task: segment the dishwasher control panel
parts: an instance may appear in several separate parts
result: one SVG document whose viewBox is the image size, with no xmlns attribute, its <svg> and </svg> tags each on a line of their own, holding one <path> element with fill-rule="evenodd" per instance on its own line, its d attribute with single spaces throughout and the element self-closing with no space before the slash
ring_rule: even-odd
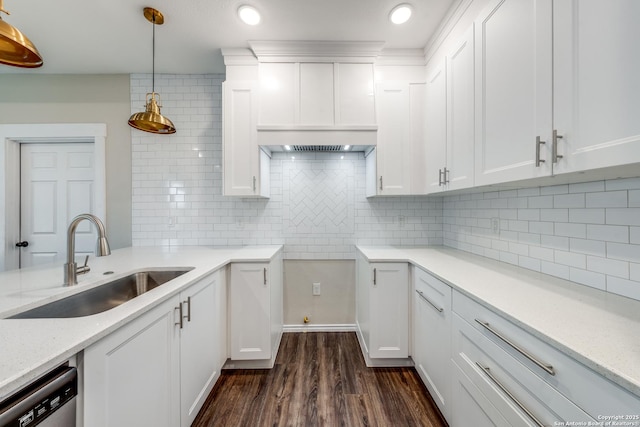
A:
<svg viewBox="0 0 640 427">
<path fill-rule="evenodd" d="M 77 371 L 75 367 L 62 366 L 39 379 L 0 403 L 0 427 L 30 427 L 37 426 L 77 395 Z"/>
</svg>

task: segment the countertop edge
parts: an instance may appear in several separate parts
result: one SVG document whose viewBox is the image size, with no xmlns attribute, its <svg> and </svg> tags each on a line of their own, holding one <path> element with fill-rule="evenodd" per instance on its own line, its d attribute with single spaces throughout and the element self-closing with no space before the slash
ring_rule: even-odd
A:
<svg viewBox="0 0 640 427">
<path fill-rule="evenodd" d="M 485 307 L 505 318 L 527 332 L 538 338 L 564 354 L 579 362 L 633 394 L 640 397 L 640 383 L 629 377 L 624 373 L 604 365 L 573 349 L 568 345 L 555 339 L 500 308 L 491 304 L 474 293 L 437 273 L 433 268 L 426 266 L 419 261 L 413 258 L 407 250 L 415 250 L 420 248 L 384 247 L 356 246 L 356 250 L 369 262 L 405 262 L 423 270 Z M 455 256 L 456 252 L 467 257 L 472 257 L 480 262 L 485 261 L 489 263 L 490 259 L 450 248 L 435 246 L 421 248 L 433 251 L 438 251 L 449 256 Z M 552 279 L 569 283 L 574 283 L 552 276 L 548 276 Z M 525 271 L 529 271 L 521 267 L 509 266 Z M 376 252 L 385 252 L 384 256 L 374 253 Z M 394 251 L 398 256 L 391 255 Z M 465 263 L 464 259 L 458 260 Z M 543 275 L 545 273 L 535 273 Z"/>
<path fill-rule="evenodd" d="M 39 377 L 62 364 L 81 351 L 123 326 L 146 313 L 207 276 L 216 272 L 232 263 L 257 262 L 269 262 L 283 251 L 283 245 L 270 245 L 266 246 L 251 246 L 228 249 L 228 256 L 220 258 L 208 268 L 200 268 L 198 274 L 191 277 L 185 282 L 173 287 L 168 287 L 166 292 L 157 296 L 132 312 L 123 315 L 123 317 L 109 323 L 95 332 L 81 337 L 69 347 L 51 353 L 39 363 L 24 369 L 11 376 L 0 379 L 0 400 L 4 399 Z M 108 312 L 84 317 L 96 319 Z M 135 271 L 145 267 L 140 266 L 130 271 Z M 135 250 L 143 251 L 145 247 L 139 247 Z M 203 252 L 211 248 L 202 247 Z M 256 257 L 252 252 L 260 252 Z M 15 319 L 10 321 L 17 322 L 21 320 Z"/>
</svg>

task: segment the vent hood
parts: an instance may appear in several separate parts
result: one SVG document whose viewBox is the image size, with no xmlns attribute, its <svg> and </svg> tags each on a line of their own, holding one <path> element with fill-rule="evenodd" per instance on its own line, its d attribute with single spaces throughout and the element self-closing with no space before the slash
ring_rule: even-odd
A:
<svg viewBox="0 0 640 427">
<path fill-rule="evenodd" d="M 300 147 L 298 151 L 340 151 L 333 148 L 341 146 L 361 147 L 359 151 L 376 144 L 378 127 L 376 119 L 374 65 L 385 42 L 335 41 L 249 41 L 250 48 L 244 51 L 223 49 L 227 71 L 227 80 L 254 80 L 258 94 L 256 117 L 257 143 L 261 146 L 272 147 L 274 151 L 284 151 L 283 146 Z"/>
<path fill-rule="evenodd" d="M 283 145 L 265 146 L 269 151 L 276 152 L 315 152 L 330 153 L 369 152 L 374 146 L 350 145 L 303 145 L 297 144 L 295 145 Z"/>
</svg>

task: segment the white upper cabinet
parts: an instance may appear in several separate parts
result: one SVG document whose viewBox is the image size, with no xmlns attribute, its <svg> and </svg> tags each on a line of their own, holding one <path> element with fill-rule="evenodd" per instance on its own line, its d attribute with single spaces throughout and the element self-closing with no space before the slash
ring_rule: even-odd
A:
<svg viewBox="0 0 640 427">
<path fill-rule="evenodd" d="M 640 4 L 637 0 L 564 0 L 554 2 L 554 122 L 553 127 L 562 138 L 557 141 L 556 149 L 558 156 L 553 166 L 554 174 L 636 163 L 640 161 L 640 53 L 638 48 Z"/>
<path fill-rule="evenodd" d="M 435 66 L 431 73 L 427 79 L 425 101 L 425 142 L 427 151 L 427 155 L 425 159 L 425 165 L 427 173 L 427 192 L 431 193 L 442 190 L 446 165 L 447 112 L 446 103 L 447 98 L 446 93 L 446 62 L 442 61 L 439 65 Z"/>
<path fill-rule="evenodd" d="M 386 82 L 378 85 L 377 96 L 379 100 L 378 129 L 378 142 L 376 150 L 377 162 L 377 195 L 397 195 L 410 193 L 411 168 L 410 131 L 409 127 L 410 121 L 409 111 L 410 105 L 410 84 L 402 82 Z"/>
<path fill-rule="evenodd" d="M 269 182 L 262 182 L 269 177 L 261 173 L 261 163 L 263 168 L 267 167 L 268 157 L 258 147 L 256 125 L 258 109 L 258 98 L 257 83 L 250 81 L 225 81 L 223 85 L 223 123 L 224 195 L 232 196 L 257 197 L 269 197 Z"/>
<path fill-rule="evenodd" d="M 474 101 L 475 96 L 474 89 L 474 31 L 470 29 L 447 57 L 447 112 L 446 177 L 446 189 L 452 190 L 472 187 L 474 183 L 474 131 L 475 118 Z"/>
<path fill-rule="evenodd" d="M 425 141 L 428 154 L 426 158 L 427 184 L 427 192 L 431 193 L 446 190 L 451 190 L 472 187 L 474 180 L 474 70 L 474 33 L 471 29 L 443 60 L 433 68 L 427 80 Z"/>
<path fill-rule="evenodd" d="M 367 126 L 375 128 L 376 121 L 373 85 L 373 65 L 369 63 L 299 62 L 284 63 L 264 62 L 259 64 L 260 100 L 259 127 L 266 128 L 279 127 L 328 129 Z"/>
<path fill-rule="evenodd" d="M 495 0 L 480 14 L 475 23 L 476 45 L 475 69 L 476 95 L 475 180 L 476 186 L 551 175 L 550 143 L 549 138 L 552 127 L 552 13 L 551 0 Z M 539 160 L 543 163 L 536 162 L 536 148 L 540 150 Z M 538 138 L 547 144 L 535 144 Z"/>
<path fill-rule="evenodd" d="M 373 68 L 371 64 L 345 63 L 335 64 L 336 88 L 336 124 L 347 126 L 360 125 L 375 125 L 376 121 Z"/>
</svg>

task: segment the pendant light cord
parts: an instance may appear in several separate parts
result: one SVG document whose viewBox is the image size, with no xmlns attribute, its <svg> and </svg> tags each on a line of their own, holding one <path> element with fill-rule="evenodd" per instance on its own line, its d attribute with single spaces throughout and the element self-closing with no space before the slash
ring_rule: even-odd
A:
<svg viewBox="0 0 640 427">
<path fill-rule="evenodd" d="M 154 11 L 152 14 L 152 23 L 153 27 L 152 38 L 152 93 L 155 93 L 155 25 L 156 27 L 155 20 L 156 16 Z"/>
</svg>

